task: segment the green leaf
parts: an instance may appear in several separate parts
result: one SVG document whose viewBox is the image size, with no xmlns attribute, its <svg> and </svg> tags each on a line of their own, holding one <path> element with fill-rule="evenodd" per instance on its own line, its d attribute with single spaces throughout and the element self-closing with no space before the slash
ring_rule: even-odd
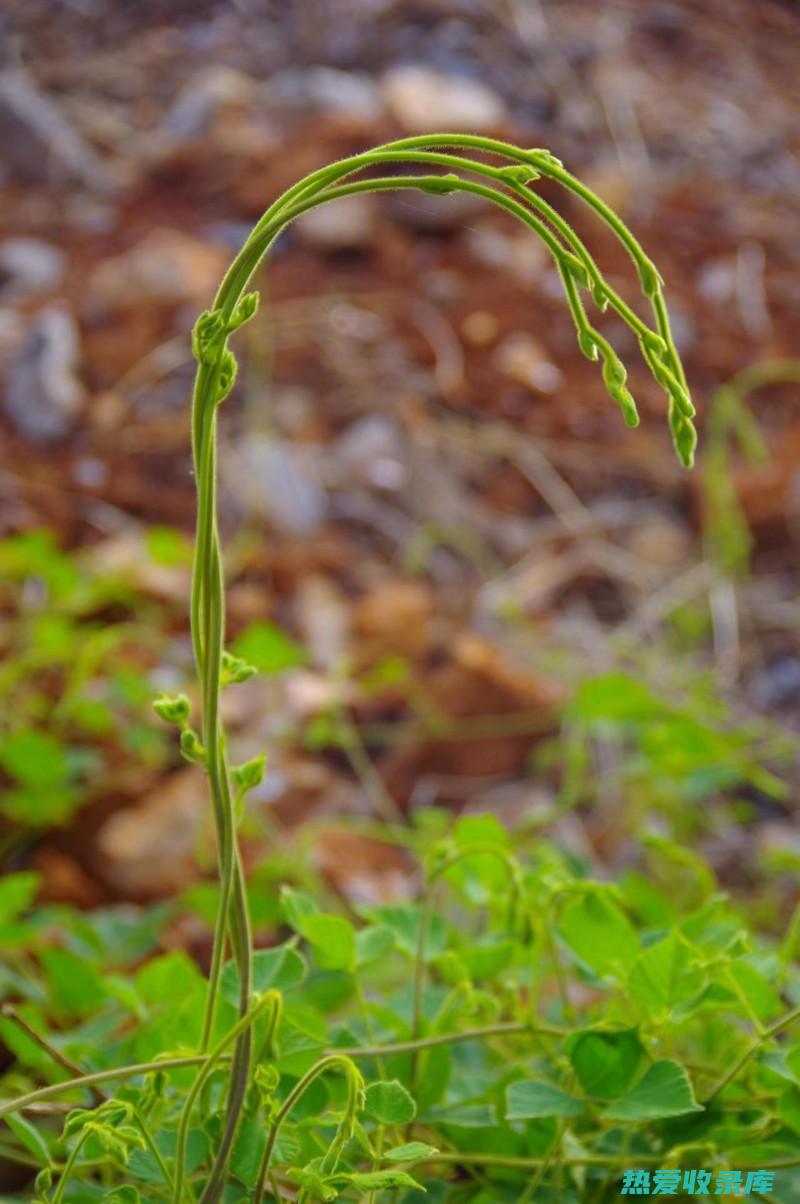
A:
<svg viewBox="0 0 800 1204">
<path fill-rule="evenodd" d="M 469 1104 L 464 1103 L 451 1105 L 433 1110 L 422 1121 L 445 1125 L 466 1128 L 489 1128 L 497 1125 L 497 1115 L 495 1105 L 479 1103 Z"/>
<path fill-rule="evenodd" d="M 319 913 L 319 908 L 313 898 L 305 892 L 283 885 L 280 890 L 280 904 L 281 912 L 288 924 L 296 931 L 302 933 L 302 925 L 306 917 Z"/>
<path fill-rule="evenodd" d="M 767 977 L 747 960 L 742 957 L 730 963 L 729 972 L 741 995 L 745 998 L 753 1012 L 760 1021 L 766 1021 L 778 1015 L 783 1009 L 780 997 Z"/>
<path fill-rule="evenodd" d="M 425 1192 L 425 1188 L 405 1172 L 397 1170 L 381 1170 L 379 1171 L 352 1174 L 349 1178 L 350 1183 L 360 1191 L 364 1192 L 396 1189 L 401 1188 L 411 1188 Z"/>
<path fill-rule="evenodd" d="M 588 1096 L 606 1099 L 613 1099 L 622 1094 L 629 1086 L 636 1072 L 643 1052 L 637 1029 L 604 1030 L 600 1029 L 586 1029 L 575 1034 L 566 1041 L 566 1051 L 583 1089 Z"/>
<path fill-rule="evenodd" d="M 57 738 L 49 733 L 29 728 L 23 728 L 9 734 L 0 745 L 0 764 L 5 771 L 24 786 L 38 790 L 61 786 L 67 781 L 70 775 L 70 767 L 65 747 Z"/>
<path fill-rule="evenodd" d="M 704 1110 L 695 1099 L 691 1083 L 684 1067 L 672 1060 L 662 1060 L 652 1064 L 634 1087 L 604 1111 L 602 1115 L 606 1119 L 633 1122 L 655 1120 Z"/>
<path fill-rule="evenodd" d="M 492 933 L 488 937 L 476 940 L 458 952 L 460 960 L 472 980 L 479 981 L 494 978 L 510 964 L 517 950 L 517 944 L 511 939 Z"/>
<path fill-rule="evenodd" d="M 704 975 L 697 967 L 697 958 L 690 944 L 675 931 L 645 950 L 632 966 L 628 981 L 628 987 L 633 998 L 651 1013 L 667 1010 L 695 995 L 703 985 Z"/>
<path fill-rule="evenodd" d="M 385 925 L 372 925 L 362 929 L 356 933 L 356 967 L 362 968 L 379 960 L 392 951 L 395 946 L 395 936 L 391 928 Z"/>
<path fill-rule="evenodd" d="M 800 1135 L 800 1088 L 792 1086 L 780 1096 L 778 1103 L 778 1114 L 785 1125 L 796 1133 Z"/>
<path fill-rule="evenodd" d="M 7 875 L 0 880 L 0 923 L 5 924 L 15 919 L 30 906 L 35 896 L 42 876 L 32 870 Z"/>
<path fill-rule="evenodd" d="M 4 1120 L 23 1146 L 45 1167 L 50 1165 L 50 1157 L 47 1145 L 38 1130 L 21 1115 L 13 1112 L 5 1115 Z"/>
<path fill-rule="evenodd" d="M 651 692 L 643 682 L 621 673 L 614 673 L 582 681 L 569 710 L 574 717 L 586 721 L 601 719 L 639 724 L 651 717 L 663 712 L 664 706 Z"/>
<path fill-rule="evenodd" d="M 192 546 L 191 542 L 184 533 L 172 527 L 164 526 L 153 526 L 148 529 L 145 536 L 145 540 L 148 553 L 154 563 L 165 567 L 188 566 L 192 564 Z"/>
<path fill-rule="evenodd" d="M 302 923 L 302 932 L 306 939 L 313 946 L 316 961 L 322 968 L 331 970 L 352 968 L 356 960 L 356 944 L 354 926 L 345 917 L 334 915 L 320 914 L 306 917 Z"/>
<path fill-rule="evenodd" d="M 416 1114 L 416 1104 L 406 1088 L 397 1080 L 376 1082 L 369 1085 L 366 1092 L 366 1111 L 374 1119 L 383 1124 L 403 1125 L 413 1120 Z"/>
<path fill-rule="evenodd" d="M 273 674 L 304 665 L 308 659 L 305 650 L 274 624 L 264 621 L 257 621 L 248 626 L 233 643 L 232 650 L 235 655 L 254 666 L 263 674 Z"/>
<path fill-rule="evenodd" d="M 113 1189 L 102 1197 L 105 1204 L 140 1204 L 141 1198 L 140 1194 L 134 1186 L 130 1185 L 122 1185 Z"/>
<path fill-rule="evenodd" d="M 183 950 L 176 950 L 151 960 L 136 973 L 136 987 L 140 997 L 144 1002 L 155 1005 L 169 1004 L 173 1002 L 181 1002 L 194 990 L 203 983 L 203 978 L 195 962 Z"/>
<path fill-rule="evenodd" d="M 559 924 L 559 933 L 568 946 L 586 966 L 600 976 L 627 970 L 640 952 L 640 943 L 634 929 L 620 908 L 608 896 L 606 891 L 593 889 L 567 907 Z"/>
<path fill-rule="evenodd" d="M 244 1121 L 239 1126 L 231 1160 L 231 1170 L 234 1176 L 247 1186 L 252 1187 L 256 1182 L 267 1139 L 267 1128 L 258 1117 Z"/>
<path fill-rule="evenodd" d="M 303 958 L 289 942 L 273 948 L 256 950 L 253 956 L 253 990 L 260 992 L 273 988 L 284 992 L 302 983 L 307 975 L 307 967 Z M 225 964 L 222 975 L 222 994 L 227 1001 L 234 1005 L 238 1004 L 239 979 L 237 966 L 231 961 Z"/>
<path fill-rule="evenodd" d="M 579 1115 L 585 1110 L 582 1102 L 559 1088 L 547 1082 L 535 1080 L 523 1080 L 512 1083 L 506 1091 L 506 1116 L 508 1120 L 523 1120 L 550 1117 L 566 1117 Z"/>
<path fill-rule="evenodd" d="M 65 949 L 57 948 L 43 950 L 40 957 L 49 986 L 50 996 L 56 1008 L 69 1016 L 80 1017 L 87 1015 L 97 1008 L 105 1000 L 107 993 L 101 978 L 86 960 Z"/>
<path fill-rule="evenodd" d="M 400 1162 L 414 1162 L 426 1159 L 439 1152 L 437 1148 L 418 1141 L 414 1141 L 388 1150 L 383 1156 L 386 1160 Z"/>
<path fill-rule="evenodd" d="M 390 928 L 394 934 L 398 950 L 412 957 L 416 956 L 421 918 L 421 909 L 419 905 L 382 905 L 364 909 L 364 914 L 374 922 Z M 426 961 L 432 960 L 443 953 L 447 946 L 446 930 L 442 918 L 435 913 L 431 919 L 426 948 Z"/>
</svg>

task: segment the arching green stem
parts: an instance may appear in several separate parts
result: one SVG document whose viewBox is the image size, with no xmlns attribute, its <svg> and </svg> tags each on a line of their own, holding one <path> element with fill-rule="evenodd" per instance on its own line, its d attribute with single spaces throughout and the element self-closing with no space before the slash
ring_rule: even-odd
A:
<svg viewBox="0 0 800 1204">
<path fill-rule="evenodd" d="M 339 1069 L 345 1074 L 348 1086 L 348 1098 L 345 1119 L 334 1142 L 323 1160 L 323 1172 L 334 1169 L 344 1141 L 349 1138 L 349 1133 L 356 1115 L 362 1106 L 363 1082 L 359 1071 L 350 1058 L 342 1054 L 336 1053 L 325 1057 L 313 1066 L 298 1082 L 284 1101 L 271 1124 L 253 1196 L 253 1204 L 262 1204 L 264 1190 L 274 1149 L 281 1127 L 298 1101 L 316 1078 L 330 1070 Z"/>
<path fill-rule="evenodd" d="M 191 612 L 193 647 L 202 690 L 203 714 L 202 739 L 189 750 L 202 756 L 209 782 L 217 834 L 221 891 L 201 1045 L 207 1051 L 213 1036 L 226 943 L 230 942 L 239 977 L 240 997 L 225 1124 L 201 1204 L 217 1204 L 225 1184 L 226 1170 L 249 1077 L 251 1036 L 247 1019 L 251 986 L 251 938 L 244 878 L 236 835 L 236 822 L 219 701 L 225 629 L 224 580 L 216 511 L 216 410 L 232 388 L 236 363 L 227 345 L 230 334 L 254 314 L 256 299 L 242 294 L 279 233 L 306 211 L 341 198 L 371 192 L 412 189 L 434 194 L 458 191 L 474 194 L 515 216 L 542 241 L 556 262 L 582 350 L 592 359 L 602 358 L 604 383 L 630 423 L 636 420 L 635 406 L 625 386 L 626 371 L 607 340 L 588 321 L 578 290 L 587 288 L 601 307 L 610 304 L 636 335 L 652 373 L 669 395 L 672 434 L 683 463 L 690 464 L 694 448 L 693 411 L 680 361 L 672 341 L 658 273 L 624 223 L 545 150 L 525 150 L 497 140 L 468 135 L 437 134 L 396 141 L 317 170 L 287 190 L 262 216 L 221 282 L 212 310 L 201 316 L 195 328 L 194 350 L 199 362 L 192 404 L 192 441 L 198 500 Z M 529 187 L 538 174 L 557 180 L 592 208 L 618 236 L 633 259 L 657 321 L 652 331 L 606 282 L 580 239 L 558 212 Z M 443 175 L 401 175 L 348 180 L 364 168 L 403 160 L 450 169 Z M 498 167 L 454 153 L 447 148 L 470 149 L 511 160 L 511 165 Z M 418 973 L 414 1025 L 418 1027 L 421 977 Z M 425 924 L 420 932 L 424 957 Z M 465 179 L 459 171 L 481 178 Z"/>
</svg>

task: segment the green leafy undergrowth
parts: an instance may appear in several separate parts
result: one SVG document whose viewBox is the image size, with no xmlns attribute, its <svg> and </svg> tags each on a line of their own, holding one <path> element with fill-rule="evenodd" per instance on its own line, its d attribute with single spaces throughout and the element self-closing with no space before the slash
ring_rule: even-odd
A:
<svg viewBox="0 0 800 1204">
<path fill-rule="evenodd" d="M 165 921 L 174 909 L 104 909 L 84 916 L 66 907 L 34 906 L 36 874 L 11 874 L 0 885 L 2 1041 L 12 1062 L 0 1084 L 0 1158 L 29 1169 L 30 1183 L 18 1197 L 60 1203 L 196 1200 L 206 1182 L 220 1141 L 236 1030 L 250 1030 L 255 1064 L 236 1133 L 224 1200 L 229 1204 L 276 1200 L 401 1202 L 609 1201 L 618 1199 L 623 1168 L 776 1168 L 776 1199 L 789 1201 L 798 1184 L 800 1125 L 800 978 L 792 939 L 779 946 L 751 930 L 746 916 L 717 889 L 711 873 L 674 858 L 672 882 L 650 872 L 664 847 L 642 849 L 640 865 L 612 884 L 589 876 L 589 868 L 548 842 L 535 843 L 523 864 L 513 855 L 516 839 L 488 815 L 459 820 L 449 835 L 433 838 L 434 824 L 416 828 L 425 885 L 420 900 L 360 906 L 347 914 L 291 885 L 282 889 L 273 946 L 255 950 L 250 1008 L 237 1022 L 238 974 L 233 962 L 224 966 L 214 1032 L 206 1053 L 200 1045 L 208 981 L 184 950 L 164 950 Z"/>
<path fill-rule="evenodd" d="M 121 571 L 102 567 L 84 554 L 62 550 L 52 532 L 43 528 L 0 540 L 0 607 L 4 616 L 0 631 L 0 817 L 19 828 L 41 828 L 62 824 L 91 797 L 90 783 L 107 790 L 111 775 L 121 777 L 129 766 L 155 768 L 164 763 L 168 754 L 165 735 L 152 724 L 150 706 L 154 687 L 148 672 L 153 650 L 163 645 L 169 618 L 163 603 L 148 596 Z M 185 540 L 176 532 L 156 527 L 142 549 L 142 560 L 163 568 L 185 553 Z"/>
</svg>

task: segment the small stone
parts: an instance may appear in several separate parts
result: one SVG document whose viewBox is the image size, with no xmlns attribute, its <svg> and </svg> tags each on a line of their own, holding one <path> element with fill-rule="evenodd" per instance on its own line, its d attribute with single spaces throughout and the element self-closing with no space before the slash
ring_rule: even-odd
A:
<svg viewBox="0 0 800 1204">
<path fill-rule="evenodd" d="M 277 438 L 251 433 L 237 445 L 227 449 L 225 454 L 230 468 L 226 478 L 239 503 L 251 513 L 267 520 L 277 531 L 294 538 L 308 538 L 315 534 L 326 518 L 328 506 L 327 497 L 316 473 L 311 449 L 292 446 Z"/>
<path fill-rule="evenodd" d="M 383 108 L 379 92 L 369 75 L 320 66 L 304 69 L 288 69 L 275 75 L 270 82 L 271 96 L 280 103 L 297 108 L 310 108 L 325 112 L 326 119 L 332 116 L 370 126 L 379 120 Z"/>
<path fill-rule="evenodd" d="M 500 372 L 516 382 L 537 392 L 552 393 L 560 386 L 563 378 L 560 369 L 549 360 L 543 346 L 530 335 L 524 332 L 516 332 L 506 337 L 493 354 L 493 362 Z"/>
<path fill-rule="evenodd" d="M 426 67 L 406 65 L 394 68 L 383 77 L 381 91 L 388 110 L 404 129 L 412 133 L 426 133 L 441 130 L 462 130 L 470 132 L 494 131 L 503 127 L 507 119 L 507 109 L 502 99 L 483 82 L 462 76 L 445 75 Z"/>
<path fill-rule="evenodd" d="M 424 654 L 431 645 L 433 637 L 432 621 L 433 609 L 431 593 L 428 587 L 422 583 L 399 580 L 389 580 L 376 584 L 358 603 L 355 609 L 355 628 L 361 642 L 368 650 L 371 658 L 399 655 L 418 657 Z"/>
<path fill-rule="evenodd" d="M 173 774 L 136 805 L 111 815 L 98 832 L 97 841 L 104 874 L 116 888 L 136 897 L 154 897 L 181 889 L 196 875 L 194 854 L 198 838 L 208 818 L 207 786 L 204 773 L 195 767 L 188 767 Z"/>
<path fill-rule="evenodd" d="M 34 442 L 47 443 L 63 438 L 74 425 L 84 400 L 85 390 L 77 375 L 80 352 L 80 333 L 71 312 L 63 305 L 53 304 L 40 311 L 33 320 L 19 350 L 12 359 L 9 368 L 4 408 L 18 434 Z"/>
<path fill-rule="evenodd" d="M 18 300 L 55 288 L 63 278 L 66 262 L 63 252 L 56 247 L 39 239 L 21 237 L 0 243 L 0 295 L 3 299 Z"/>
<path fill-rule="evenodd" d="M 203 302 L 212 296 L 225 269 L 228 257 L 226 251 L 172 229 L 163 228 L 153 230 L 128 251 L 101 263 L 90 277 L 89 286 L 93 298 L 113 306 L 149 301 L 178 303 L 183 301 Z"/>
<path fill-rule="evenodd" d="M 206 133 L 219 111 L 226 106 L 245 104 L 253 100 L 259 85 L 255 79 L 227 67 L 215 65 L 195 77 L 181 91 L 163 121 L 159 133 L 162 138 L 180 143 L 201 137 Z"/>
<path fill-rule="evenodd" d="M 56 180 L 77 180 L 92 188 L 107 190 L 112 184 L 110 172 L 91 146 L 67 118 L 55 101 L 40 90 L 30 75 L 21 68 L 13 67 L 0 71 L 0 143 L 3 147 L 2 165 L 0 169 L 6 176 L 24 183 L 46 184 Z"/>
<path fill-rule="evenodd" d="M 357 250 L 367 247 L 372 243 L 377 225 L 377 211 L 374 196 L 354 195 L 321 206 L 302 215 L 295 224 L 295 229 L 302 240 L 324 251 Z"/>
<path fill-rule="evenodd" d="M 384 415 L 375 414 L 360 418 L 351 424 L 337 440 L 333 448 L 333 457 L 338 468 L 342 468 L 342 476 L 350 482 L 391 490 L 396 490 L 402 487 L 406 479 L 405 448 L 402 434 L 396 422 Z"/>
<path fill-rule="evenodd" d="M 469 313 L 463 320 L 460 328 L 463 336 L 467 342 L 476 347 L 484 347 L 492 343 L 497 336 L 499 325 L 496 316 L 489 311 L 479 310 Z"/>
</svg>

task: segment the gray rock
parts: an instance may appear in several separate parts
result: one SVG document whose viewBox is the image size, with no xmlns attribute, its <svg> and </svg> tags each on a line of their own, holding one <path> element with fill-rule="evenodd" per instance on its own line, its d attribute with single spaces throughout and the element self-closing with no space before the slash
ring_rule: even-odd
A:
<svg viewBox="0 0 800 1204">
<path fill-rule="evenodd" d="M 259 515 L 281 533 L 296 538 L 307 538 L 314 534 L 325 520 L 328 507 L 326 494 L 319 481 L 314 462 L 314 449 L 295 447 L 275 437 L 254 433 L 244 438 L 238 445 L 227 450 L 226 457 L 230 464 L 230 471 L 226 475 L 229 487 L 249 513 Z"/>
<path fill-rule="evenodd" d="M 80 337 L 78 328 L 70 311 L 62 304 L 53 304 L 40 311 L 32 321 L 19 349 L 10 362 L 4 404 L 5 411 L 17 432 L 35 443 L 49 443 L 64 437 L 75 424 L 86 393 L 76 373 L 80 352 Z"/>
<path fill-rule="evenodd" d="M 9 240 L 0 244 L 0 296 L 3 300 L 20 299 L 51 290 L 59 284 L 65 272 L 66 257 L 60 249 L 39 239 L 22 237 Z"/>
<path fill-rule="evenodd" d="M 439 130 L 460 130 L 477 133 L 501 129 L 506 123 L 508 115 L 505 103 L 494 91 L 481 81 L 464 76 L 443 74 L 428 67 L 407 64 L 391 69 L 382 79 L 381 92 L 384 102 L 390 112 L 404 129 L 411 133 L 427 133 Z"/>
<path fill-rule="evenodd" d="M 342 481 L 394 490 L 401 488 L 407 477 L 405 441 L 397 423 L 384 415 L 375 414 L 356 419 L 337 440 L 333 447 L 333 457 Z"/>
<path fill-rule="evenodd" d="M 7 177 L 25 183 L 44 184 L 56 181 L 78 181 L 91 188 L 106 190 L 112 185 L 110 173 L 96 152 L 64 114 L 56 102 L 41 91 L 30 76 L 22 68 L 10 67 L 0 71 L 0 144 L 3 148 L 2 170 Z"/>
<path fill-rule="evenodd" d="M 200 137 L 206 134 L 218 111 L 227 105 L 248 103 L 253 100 L 258 90 L 258 81 L 230 68 L 215 65 L 192 80 L 179 94 L 161 125 L 160 135 L 171 142 L 180 142 Z"/>
<path fill-rule="evenodd" d="M 270 93 L 278 103 L 297 108 L 307 108 L 324 111 L 328 115 L 341 116 L 370 126 L 379 119 L 384 109 L 377 86 L 368 75 L 320 66 L 304 69 L 289 69 L 276 74 L 270 82 Z"/>
</svg>

